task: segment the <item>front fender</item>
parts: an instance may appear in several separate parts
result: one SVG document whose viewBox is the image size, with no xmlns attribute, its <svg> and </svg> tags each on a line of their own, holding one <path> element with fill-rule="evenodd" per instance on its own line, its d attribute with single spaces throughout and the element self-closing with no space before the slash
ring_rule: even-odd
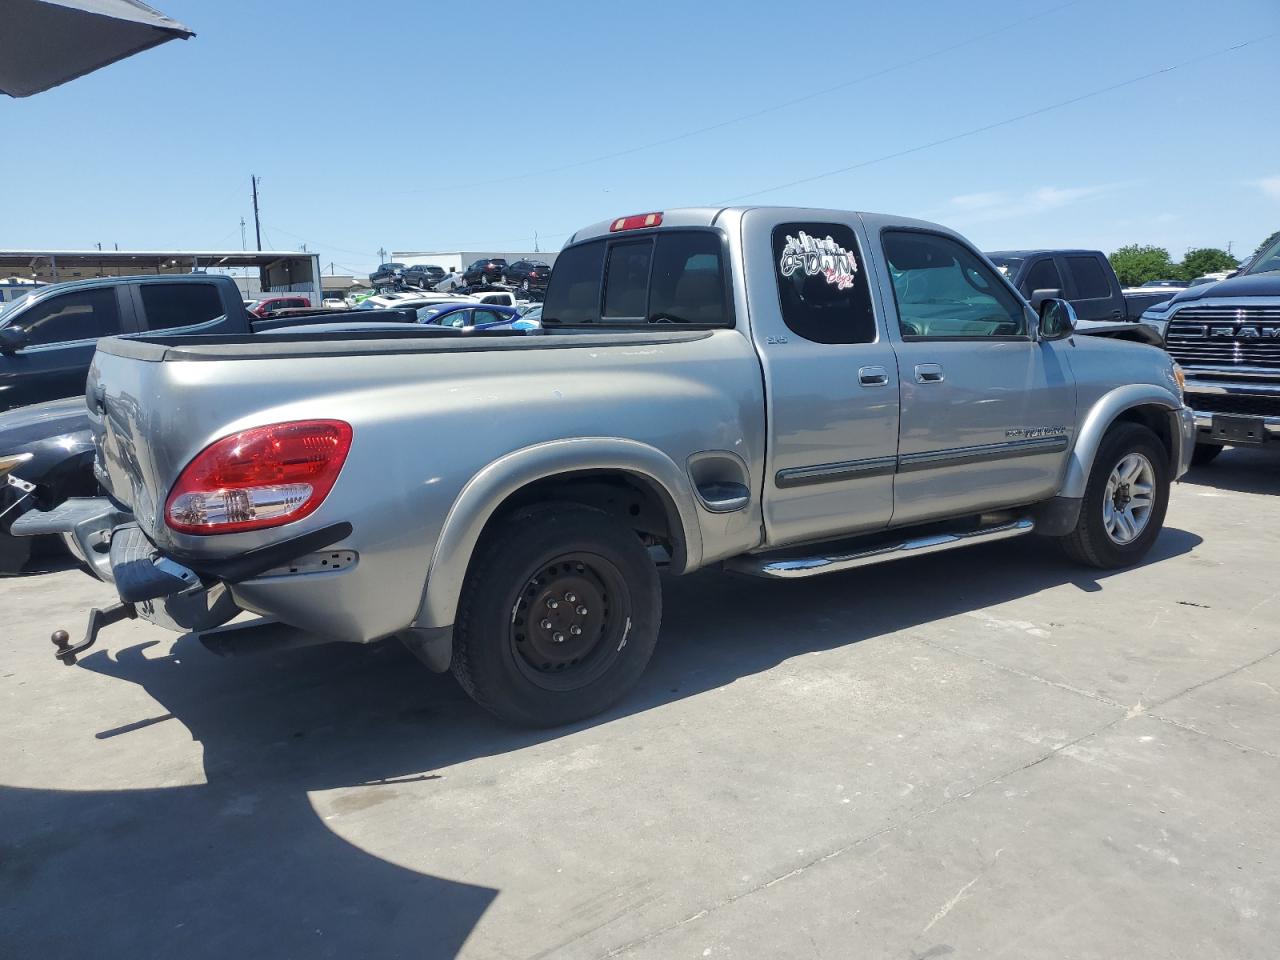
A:
<svg viewBox="0 0 1280 960">
<path fill-rule="evenodd" d="M 1171 391 L 1156 384 L 1138 383 L 1118 387 L 1101 396 L 1087 413 L 1077 432 L 1074 445 L 1069 457 L 1060 496 L 1071 498 L 1083 498 L 1097 451 L 1109 427 L 1127 410 L 1142 406 L 1157 406 L 1165 410 L 1172 416 L 1182 407 L 1180 400 Z M 1176 429 L 1172 431 L 1176 444 L 1179 433 Z M 1175 457 L 1180 456 L 1180 450 L 1174 450 Z"/>
<path fill-rule="evenodd" d="M 672 459 L 657 449 L 635 441 L 618 438 L 574 438 L 541 443 L 507 454 L 483 468 L 466 484 L 448 512 L 434 550 L 415 626 L 419 628 L 440 628 L 452 625 L 469 562 L 485 526 L 506 499 L 528 484 L 557 475 L 586 470 L 609 470 L 633 474 L 649 483 L 666 502 L 672 523 L 678 522 L 684 557 L 673 562 L 675 573 L 694 569 L 701 564 L 703 546 L 696 505 L 688 478 Z"/>
</svg>

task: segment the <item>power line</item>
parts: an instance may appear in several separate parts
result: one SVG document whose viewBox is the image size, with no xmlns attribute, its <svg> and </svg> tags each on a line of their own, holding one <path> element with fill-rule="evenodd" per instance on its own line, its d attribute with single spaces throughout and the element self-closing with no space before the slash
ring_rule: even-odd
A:
<svg viewBox="0 0 1280 960">
<path fill-rule="evenodd" d="M 310 244 L 314 246 L 330 249 L 359 256 L 370 256 L 370 251 L 357 251 L 341 247 L 334 244 L 330 244 L 323 241 L 314 241 L 314 238 L 308 238 L 275 225 L 264 224 L 263 225 L 302 242 Z"/>
<path fill-rule="evenodd" d="M 1053 7 L 986 32 L 875 71 L 776 104 L 667 137 L 598 156 L 536 171 L 517 174 L 451 187 L 442 192 L 454 192 L 555 174 L 665 146 L 792 107 L 913 66 L 1017 28 L 1083 2 L 1085 0 L 1070 0 Z M 443 191 L 438 189 L 398 191 L 402 194 L 438 194 Z"/>
<path fill-rule="evenodd" d="M 1210 52 L 1082 94 L 956 134 L 856 163 L 731 197 L 722 202 L 726 204 L 809 183 L 950 143 L 1068 106 L 1165 74 L 1277 37 L 1280 33 L 1272 33 Z"/>
</svg>

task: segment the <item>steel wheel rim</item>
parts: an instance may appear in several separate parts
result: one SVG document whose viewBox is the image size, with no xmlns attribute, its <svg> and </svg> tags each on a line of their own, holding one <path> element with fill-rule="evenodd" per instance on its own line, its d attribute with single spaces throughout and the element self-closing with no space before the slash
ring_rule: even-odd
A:
<svg viewBox="0 0 1280 960">
<path fill-rule="evenodd" d="M 507 645 L 514 665 L 529 680 L 543 689 L 569 692 L 591 684 L 610 668 L 624 649 L 631 622 L 629 596 L 622 574 L 610 560 L 595 554 L 577 552 L 555 556 L 537 565 L 512 597 Z"/>
<path fill-rule="evenodd" d="M 1123 457 L 1113 469 L 1107 481 L 1102 504 L 1104 529 L 1113 543 L 1123 546 L 1132 543 L 1141 536 L 1149 524 L 1155 501 L 1155 470 L 1148 458 L 1141 453 L 1131 452 Z"/>
</svg>

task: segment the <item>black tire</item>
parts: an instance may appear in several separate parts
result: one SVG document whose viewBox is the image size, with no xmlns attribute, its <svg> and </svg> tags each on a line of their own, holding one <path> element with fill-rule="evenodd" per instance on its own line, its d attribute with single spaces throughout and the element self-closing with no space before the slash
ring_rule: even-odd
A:
<svg viewBox="0 0 1280 960">
<path fill-rule="evenodd" d="M 565 502 L 522 509 L 501 521 L 477 549 L 464 585 L 455 626 L 452 670 L 464 689 L 482 707 L 504 720 L 526 726 L 557 726 L 598 714 L 619 699 L 638 681 L 655 647 L 661 616 L 661 592 L 656 568 L 636 533 L 605 511 Z"/>
<path fill-rule="evenodd" d="M 1194 448 L 1191 462 L 1193 466 L 1201 466 L 1211 463 L 1224 449 L 1223 445 L 1217 444 L 1197 443 Z"/>
<path fill-rule="evenodd" d="M 1137 563 L 1145 556 L 1160 533 L 1168 506 L 1170 483 L 1169 454 L 1156 435 L 1146 427 L 1133 423 L 1124 422 L 1113 425 L 1104 438 L 1096 455 L 1075 529 L 1060 540 L 1069 556 L 1081 563 L 1104 569 L 1120 568 Z M 1117 542 L 1107 531 L 1104 519 L 1104 503 L 1111 474 L 1128 455 L 1137 453 L 1145 457 L 1153 473 L 1152 505 L 1144 527 L 1139 534 L 1127 543 Z"/>
<path fill-rule="evenodd" d="M 31 554 L 33 537 L 16 537 L 4 532 L 0 532 L 0 575 L 15 575 L 22 572 Z"/>
</svg>

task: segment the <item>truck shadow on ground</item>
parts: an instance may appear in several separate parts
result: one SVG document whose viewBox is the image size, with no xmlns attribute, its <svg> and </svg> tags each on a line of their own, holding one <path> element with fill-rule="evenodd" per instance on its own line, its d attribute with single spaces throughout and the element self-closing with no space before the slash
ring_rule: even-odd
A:
<svg viewBox="0 0 1280 960">
<path fill-rule="evenodd" d="M 1068 583 L 1088 592 L 1102 589 L 1109 574 L 1092 577 L 1029 537 L 1016 543 L 970 548 L 962 564 L 947 556 L 921 558 L 814 580 L 770 584 L 711 572 L 667 580 L 663 635 L 653 662 L 637 690 L 606 715 L 565 730 L 529 731 L 505 728 L 471 703 L 449 676 L 429 675 L 395 642 L 363 648 L 341 644 L 228 660 L 216 659 L 190 637 L 178 639 L 167 656 L 154 644 L 86 656 L 82 667 L 144 688 L 158 706 L 143 717 L 96 734 L 106 741 L 176 718 L 202 746 L 205 783 L 152 789 L 74 792 L 0 787 L 0 942 L 10 956 L 108 957 L 453 957 L 500 891 L 397 866 L 360 849 L 328 828 L 309 799 L 313 792 L 362 785 L 371 792 L 406 781 L 427 785 L 446 768 L 470 759 L 503 753 L 711 690 L 800 654 L 845 645 Z M 1156 563 L 1194 549 L 1198 536 L 1167 528 L 1146 563 Z M 432 851 L 408 844 L 399 859 L 430 868 Z M 90 704 L 66 722 L 93 724 Z M 413 823 L 398 823 L 390 833 L 412 837 Z M 163 783 L 165 768 L 138 773 Z M 424 821 L 437 815 L 427 803 L 418 811 Z"/>
<path fill-rule="evenodd" d="M 1280 444 L 1273 444 L 1261 447 L 1228 447 L 1210 464 L 1192 468 L 1182 479 L 1183 483 L 1201 487 L 1208 487 L 1226 491 L 1259 494 L 1280 494 Z"/>
</svg>

